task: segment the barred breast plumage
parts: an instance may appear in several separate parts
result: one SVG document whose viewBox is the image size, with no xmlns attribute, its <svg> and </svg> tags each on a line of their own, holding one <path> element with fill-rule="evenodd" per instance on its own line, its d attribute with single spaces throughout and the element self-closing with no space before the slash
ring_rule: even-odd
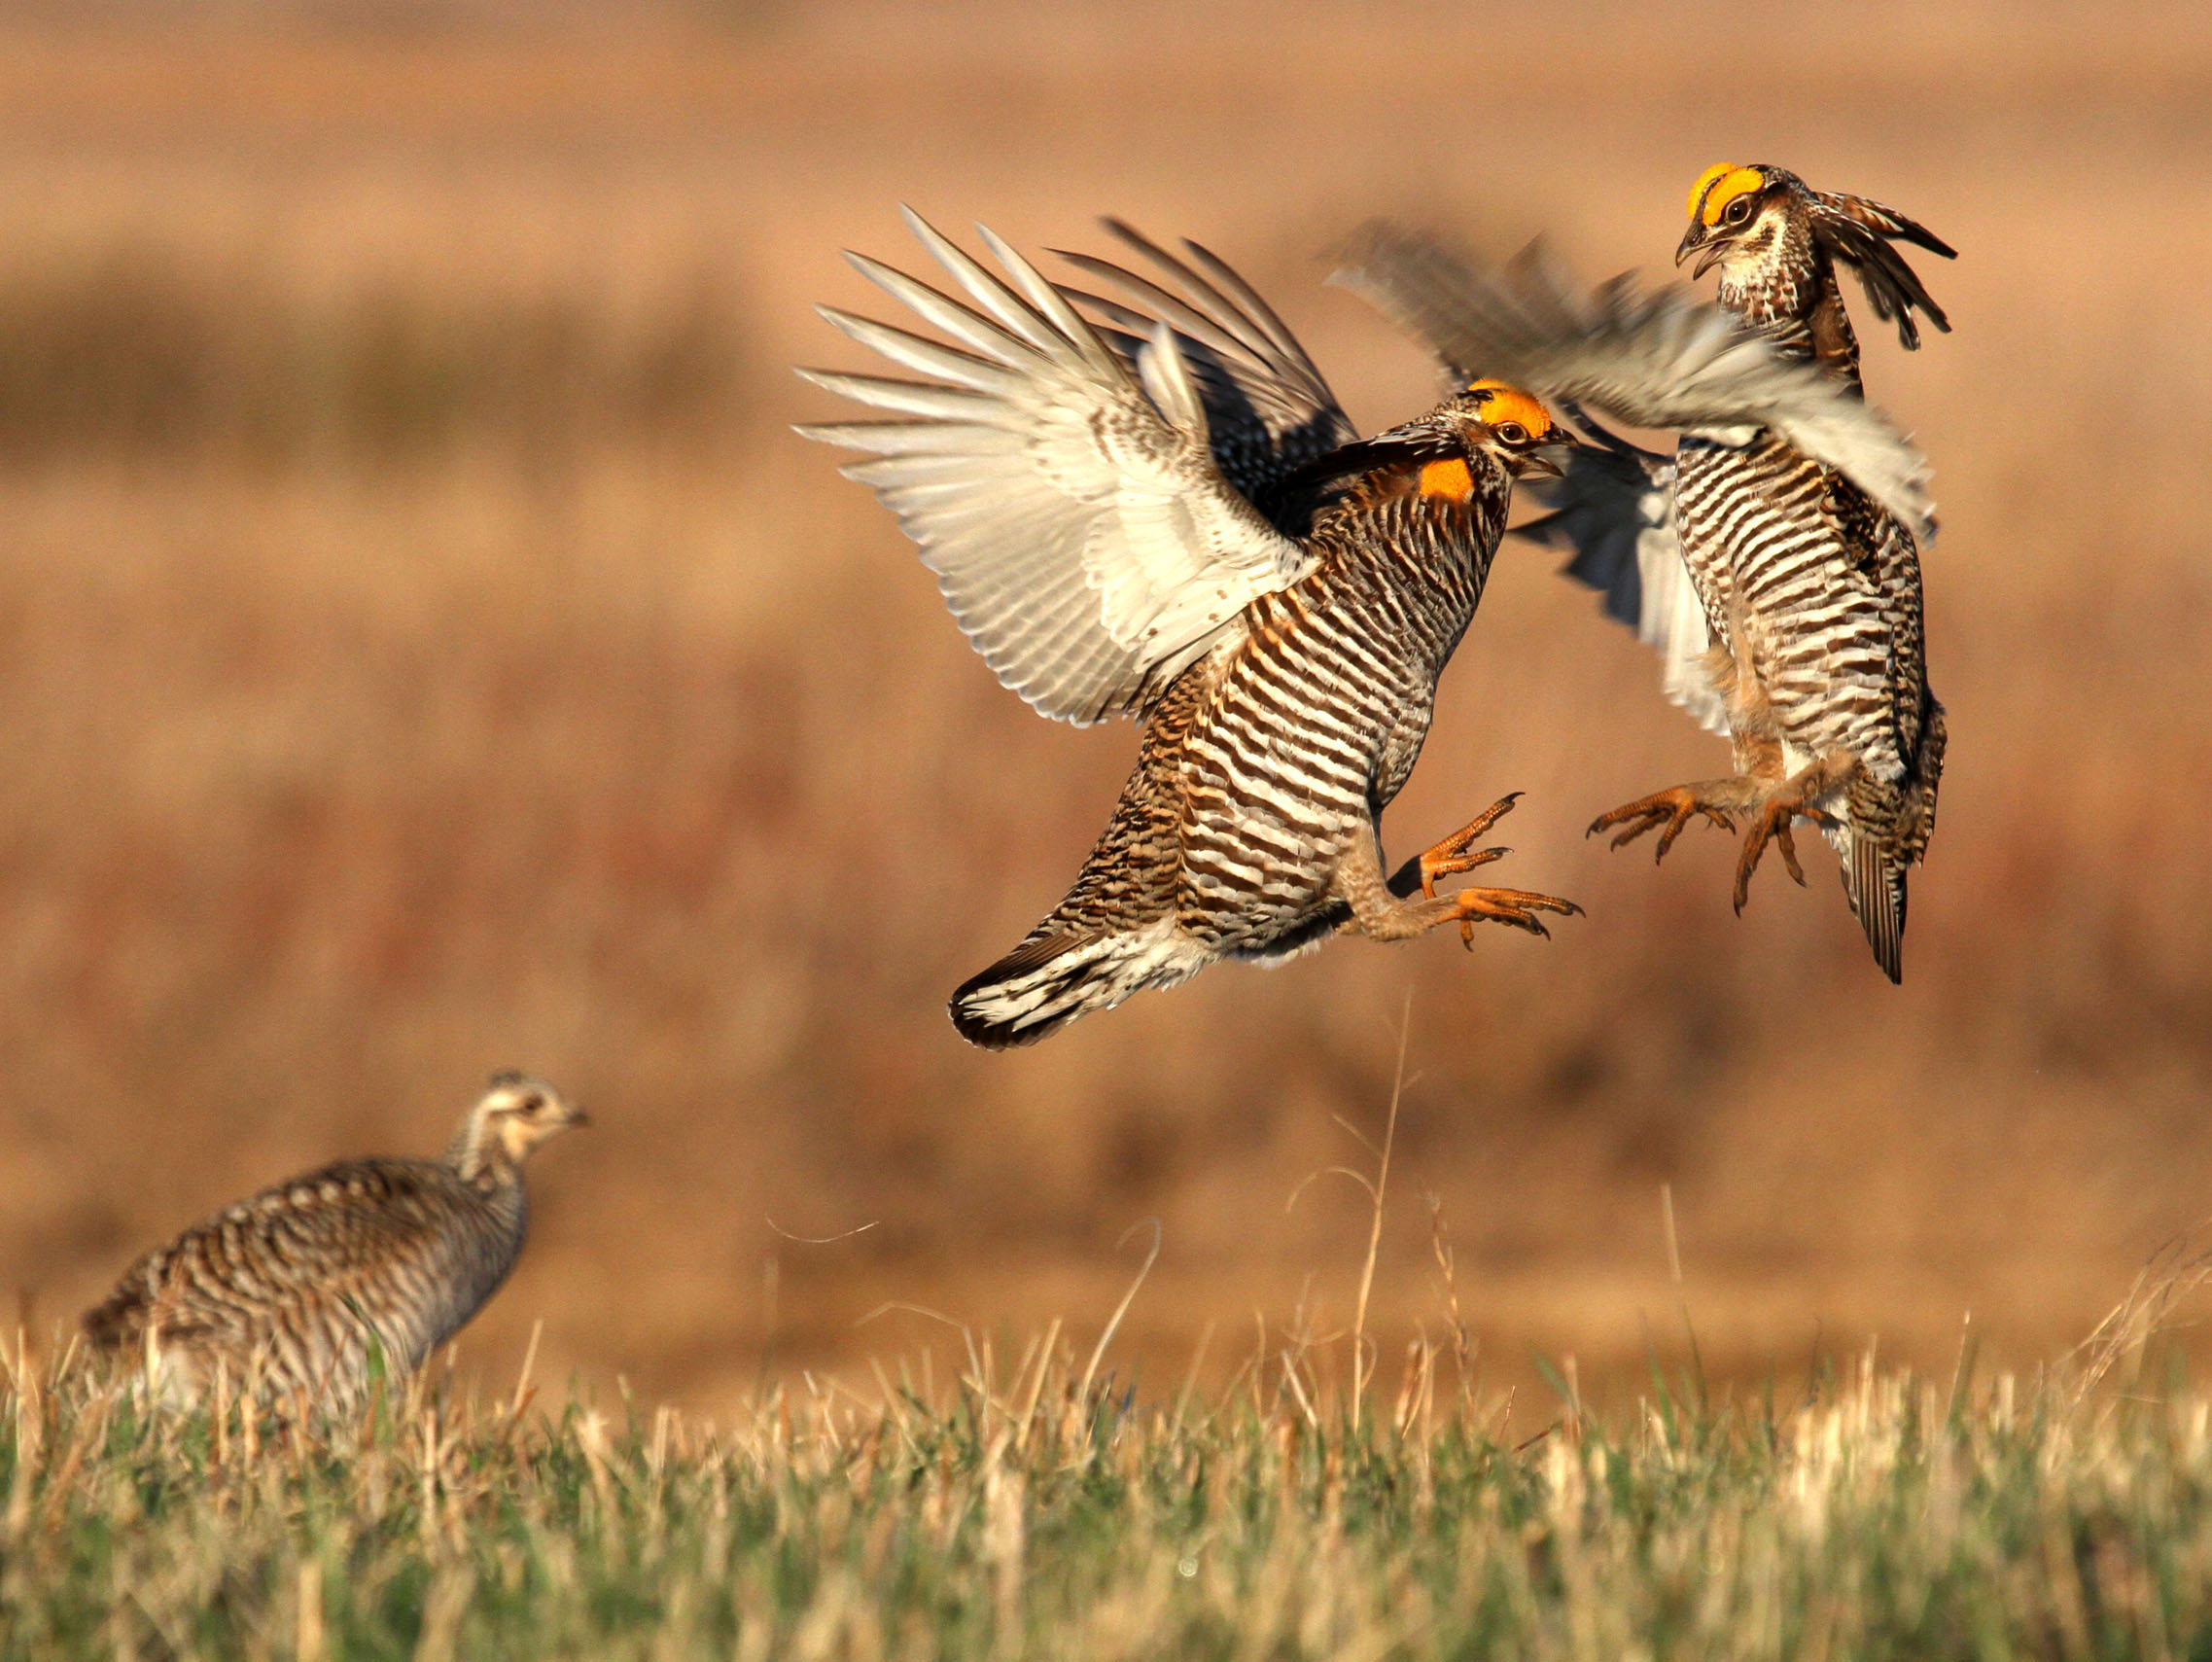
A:
<svg viewBox="0 0 2212 1662">
<path fill-rule="evenodd" d="M 1030 1043 L 1142 988 L 1175 984 L 1222 957 L 1280 958 L 1339 930 L 1387 940 L 1486 918 L 1543 934 L 1536 912 L 1577 910 L 1556 897 L 1485 887 L 1438 897 L 1434 882 L 1498 857 L 1473 845 L 1511 797 L 1386 876 L 1377 821 L 1409 775 L 1426 733 L 1438 677 L 1474 615 L 1516 475 L 1556 470 L 1552 419 L 1540 403 L 1506 385 L 1462 376 L 1445 402 L 1420 419 L 1360 442 L 1296 339 L 1240 277 L 1196 244 L 1175 257 L 1116 225 L 1159 280 L 1082 255 L 1067 257 L 1126 300 L 1057 287 L 987 231 L 1001 280 L 911 215 L 908 223 L 973 305 L 856 256 L 860 270 L 960 344 L 957 349 L 837 311 L 825 314 L 846 333 L 934 383 L 802 371 L 813 381 L 906 419 L 800 429 L 880 457 L 845 470 L 874 488 L 919 544 L 963 626 L 1002 680 L 1045 714 L 1082 723 L 1128 710 L 1145 723 L 1138 762 L 1106 831 L 1068 895 L 1012 952 L 954 992 L 950 1013 L 963 1036 L 989 1047 Z"/>
<path fill-rule="evenodd" d="M 341 1409 L 358 1400 L 372 1375 L 372 1354 L 395 1380 L 413 1370 L 476 1313 L 502 1284 L 519 1255 L 527 1226 L 522 1162 L 539 1143 L 585 1118 L 542 1080 L 502 1074 L 466 1117 L 441 1160 L 370 1159 L 340 1162 L 274 1185 L 209 1218 L 137 1260 L 83 1324 L 91 1344 L 132 1365 L 151 1365 L 171 1401 L 203 1397 L 221 1368 L 235 1387 L 275 1402 Z"/>
<path fill-rule="evenodd" d="M 1353 921 L 1342 868 L 1363 862 L 1380 815 L 1409 777 L 1428 729 L 1438 676 L 1473 617 L 1506 507 L 1503 474 L 1465 503 L 1369 478 L 1316 530 L 1317 569 L 1288 588 L 1253 601 L 1244 632 L 1178 676 L 1148 715 L 1138 763 L 1110 826 L 1067 898 L 1008 958 L 955 993 L 955 1011 L 1046 1008 L 1069 991 L 1046 965 L 1081 966 L 1088 985 L 1109 960 L 1114 987 L 1171 984 L 1223 955 L 1264 960 L 1298 950 Z M 1106 942 L 1121 942 L 1123 953 L 1092 956 Z"/>
</svg>

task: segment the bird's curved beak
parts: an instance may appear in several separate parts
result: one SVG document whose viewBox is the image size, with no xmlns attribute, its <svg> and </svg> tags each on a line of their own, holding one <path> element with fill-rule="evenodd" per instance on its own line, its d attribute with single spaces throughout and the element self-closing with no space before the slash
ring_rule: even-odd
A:
<svg viewBox="0 0 2212 1662">
<path fill-rule="evenodd" d="M 1693 252 L 1703 252 L 1692 271 L 1693 278 L 1700 278 L 1726 254 L 1728 239 L 1724 236 L 1708 236 L 1707 229 L 1694 219 L 1677 247 L 1673 263 L 1679 267 Z"/>
<path fill-rule="evenodd" d="M 1716 233 L 1694 218 L 1675 251 L 1674 262 L 1678 267 L 1695 252 L 1701 256 L 1692 272 L 1693 278 L 1701 277 L 1726 254 L 1729 238 L 1724 234 Z"/>
<path fill-rule="evenodd" d="M 567 1120 L 567 1125 L 571 1128 L 588 1128 L 592 1122 L 587 1113 L 580 1108 L 573 1109 Z"/>
<path fill-rule="evenodd" d="M 1577 448 L 1577 442 L 1572 436 L 1562 433 L 1525 454 L 1522 461 L 1523 477 L 1563 478 L 1573 449 Z"/>
</svg>

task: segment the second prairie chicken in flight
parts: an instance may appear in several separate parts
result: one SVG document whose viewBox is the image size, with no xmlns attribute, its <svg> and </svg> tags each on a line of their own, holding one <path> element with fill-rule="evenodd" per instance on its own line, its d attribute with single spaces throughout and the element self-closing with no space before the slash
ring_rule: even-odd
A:
<svg viewBox="0 0 2212 1662">
<path fill-rule="evenodd" d="M 837 328 L 932 383 L 803 371 L 812 381 L 901 418 L 803 428 L 808 436 L 878 454 L 845 472 L 873 487 L 922 548 L 958 620 L 1002 681 L 1044 714 L 1081 724 L 1131 711 L 1144 721 L 1140 758 L 1110 822 L 1068 896 L 1013 951 L 955 991 L 950 1013 L 964 1038 L 994 1049 L 1033 1042 L 1143 988 L 1175 985 L 1219 958 L 1280 959 L 1339 931 L 1388 940 L 1485 919 L 1544 935 L 1537 913 L 1579 910 L 1551 895 L 1473 886 L 1438 897 L 1434 882 L 1502 857 L 1474 842 L 1513 802 L 1508 796 L 1392 875 L 1380 848 L 1379 817 L 1409 777 L 1429 725 L 1437 679 L 1473 617 L 1518 475 L 1557 471 L 1558 436 L 1543 406 L 1509 386 L 1470 378 L 1427 415 L 1360 442 L 1319 373 L 1277 316 L 1233 271 L 1193 243 L 1179 259 L 1115 227 L 1158 269 L 1158 283 L 1087 256 L 1071 261 L 1148 309 L 1062 290 L 986 230 L 1009 284 L 910 214 L 907 223 L 971 304 L 860 256 L 857 267 L 958 344 L 949 346 L 825 307 Z"/>
<path fill-rule="evenodd" d="M 290 1180 L 225 1209 L 131 1265 L 109 1297 L 83 1318 L 90 1343 L 130 1365 L 152 1364 L 166 1397 L 181 1403 L 205 1398 L 221 1367 L 235 1387 L 276 1403 L 340 1409 L 360 1401 L 369 1384 L 372 1349 L 395 1380 L 414 1370 L 489 1300 L 519 1257 L 527 1223 L 522 1162 L 545 1139 L 587 1120 L 545 1083 L 519 1074 L 502 1074 L 464 1119 L 441 1160 L 383 1158 L 346 1161 Z"/>
<path fill-rule="evenodd" d="M 1868 481 L 1768 420 L 1660 422 L 1623 410 L 1624 420 L 1684 429 L 1673 459 L 1647 453 L 1598 429 L 1550 496 L 1558 512 L 1520 529 L 1577 550 L 1568 572 L 1607 593 L 1607 608 L 1663 652 L 1667 693 L 1734 744 L 1736 774 L 1661 791 L 1600 816 L 1591 831 L 1619 829 L 1614 847 L 1656 828 L 1661 858 L 1695 815 L 1731 830 L 1738 814 L 1748 821 L 1734 886 L 1738 912 L 1767 843 L 1777 844 L 1791 875 L 1804 882 L 1789 830 L 1794 817 L 1812 818 L 1839 851 L 1845 894 L 1885 974 L 1900 978 L 1908 867 L 1920 860 L 1932 830 L 1945 740 L 1943 712 L 1926 685 L 1916 527 L 1927 532 L 1924 505 L 1865 488 Z M 1698 255 L 1697 274 L 1719 265 L 1721 304 L 1787 358 L 1811 364 L 1853 398 L 1862 397 L 1855 342 L 1838 277 L 1838 263 L 1855 267 L 1877 314 L 1916 346 L 1915 309 L 1941 330 L 1949 324 L 1890 240 L 1905 240 L 1948 257 L 1952 251 L 1914 222 L 1864 198 L 1814 192 L 1781 168 L 1723 166 L 1708 170 L 1696 185 L 1677 262 Z M 1461 347 L 1559 399 L 1602 402 L 1602 389 L 1577 388 L 1527 355 L 1551 324 L 1498 304 L 1458 304 Z"/>
</svg>

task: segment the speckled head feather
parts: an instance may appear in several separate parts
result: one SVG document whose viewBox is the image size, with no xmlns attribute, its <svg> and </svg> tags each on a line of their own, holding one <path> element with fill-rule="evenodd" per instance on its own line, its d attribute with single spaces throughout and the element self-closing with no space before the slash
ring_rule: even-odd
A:
<svg viewBox="0 0 2212 1662">
<path fill-rule="evenodd" d="M 493 1075 L 485 1092 L 458 1128 L 446 1159 L 466 1181 L 501 1182 L 500 1168 L 517 1166 L 543 1142 L 564 1130 L 589 1124 L 588 1116 L 544 1081 L 524 1073 L 509 1071 Z"/>
<path fill-rule="evenodd" d="M 1882 204 L 1858 195 L 1807 190 L 1814 236 L 1832 257 L 1855 268 L 1872 309 L 1880 320 L 1896 322 L 1902 346 L 1914 350 L 1920 342 L 1913 313 L 1917 309 L 1938 332 L 1949 333 L 1949 322 L 1910 264 L 1890 244 L 1900 240 L 1951 260 L 1956 251 L 1922 226 Z"/>
</svg>

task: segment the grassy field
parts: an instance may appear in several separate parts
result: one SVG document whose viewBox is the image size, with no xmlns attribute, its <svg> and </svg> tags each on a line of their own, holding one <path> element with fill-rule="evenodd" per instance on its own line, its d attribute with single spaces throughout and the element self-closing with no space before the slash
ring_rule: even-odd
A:
<svg viewBox="0 0 2212 1662">
<path fill-rule="evenodd" d="M 316 1658 L 1889 1658 L 1924 1662 L 2202 1656 L 2212 1644 L 2212 1398 L 2175 1375 L 2147 1390 L 2140 1348 L 2117 1342 L 2031 1379 L 1977 1377 L 1970 1347 L 1937 1379 L 1856 1361 L 1816 1373 L 1804 1392 L 1712 1398 L 1695 1374 L 1649 1377 L 1631 1408 L 1587 1412 L 1564 1377 L 1534 1409 L 1487 1391 L 1452 1344 L 1417 1347 L 1379 1391 L 1336 1391 L 1313 1349 L 1253 1356 L 1222 1392 L 1135 1395 L 1049 1331 L 1015 1351 L 971 1341 L 954 1379 L 878 1368 L 860 1392 L 810 1375 L 718 1424 L 616 1401 L 473 1400 L 435 1384 L 345 1427 L 288 1433 L 233 1406 L 187 1419 L 142 1416 L 129 1390 L 19 1361 L 0 1395 L 0 1653 L 35 1657 Z"/>
</svg>

